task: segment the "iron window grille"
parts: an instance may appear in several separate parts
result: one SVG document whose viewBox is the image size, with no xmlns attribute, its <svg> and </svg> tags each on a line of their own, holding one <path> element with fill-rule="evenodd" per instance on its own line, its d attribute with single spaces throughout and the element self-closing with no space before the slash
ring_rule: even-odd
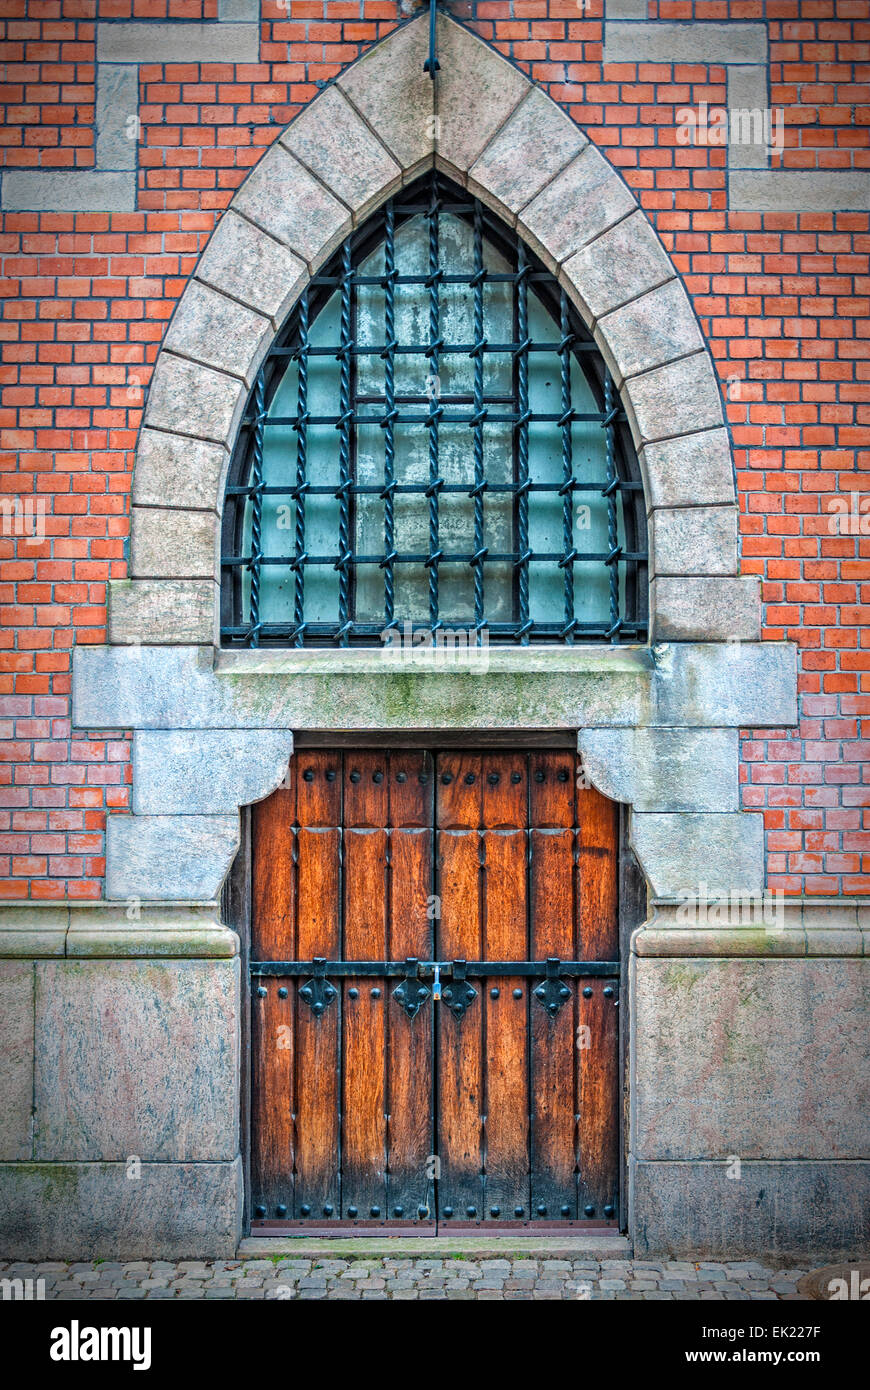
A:
<svg viewBox="0 0 870 1390">
<path fill-rule="evenodd" d="M 221 631 L 224 646 L 379 646 L 388 630 L 435 634 L 448 627 L 473 644 L 645 640 L 647 610 L 647 555 L 642 483 L 624 411 L 604 360 L 558 281 L 498 217 L 438 172 L 431 171 L 390 200 L 350 236 L 306 288 L 263 363 L 247 403 L 229 472 L 223 517 Z M 473 330 L 455 342 L 447 330 L 460 324 Z M 585 548 L 582 520 L 594 516 Z"/>
</svg>

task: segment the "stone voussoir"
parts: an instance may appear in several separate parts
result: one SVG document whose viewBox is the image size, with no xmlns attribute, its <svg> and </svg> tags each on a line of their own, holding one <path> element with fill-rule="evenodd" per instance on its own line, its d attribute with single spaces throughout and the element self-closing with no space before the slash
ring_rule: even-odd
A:
<svg viewBox="0 0 870 1390">
<path fill-rule="evenodd" d="M 738 567 L 737 507 L 729 505 L 713 507 L 687 507 L 652 510 L 649 520 L 650 577 L 665 576 L 737 575 Z"/>
<path fill-rule="evenodd" d="M 568 259 L 560 270 L 560 280 L 583 313 L 584 318 L 593 326 L 600 317 L 641 295 L 675 278 L 674 266 L 643 211 L 638 208 Z"/>
<path fill-rule="evenodd" d="M 271 320 L 194 278 L 189 282 L 177 306 L 164 338 L 165 348 L 232 376 L 240 376 L 250 389 L 261 359 L 265 354 L 273 336 L 273 326 Z"/>
<path fill-rule="evenodd" d="M 681 281 L 673 279 L 600 318 L 596 326 L 594 336 L 619 389 L 627 378 L 701 351 L 704 345 L 699 327 L 684 287 Z"/>
<path fill-rule="evenodd" d="M 131 519 L 130 572 L 133 579 L 196 579 L 209 578 L 217 582 L 220 576 L 215 515 L 213 511 L 185 511 L 178 508 L 145 508 L 133 506 Z"/>
<path fill-rule="evenodd" d="M 633 194 L 605 158 L 589 143 L 518 215 L 518 230 L 551 270 L 556 271 L 562 263 L 593 239 L 636 209 L 637 204 Z"/>
<path fill-rule="evenodd" d="M 195 272 L 198 280 L 230 296 L 269 318 L 274 328 L 279 328 L 308 278 L 304 263 L 277 240 L 231 208 L 226 211 L 209 239 Z"/>
<path fill-rule="evenodd" d="M 458 175 L 464 183 L 466 173 L 498 130 L 503 126 L 531 86 L 529 79 L 493 49 L 481 44 L 478 38 L 442 14 L 437 17 L 439 70 L 435 96 L 437 120 L 435 128 L 438 165 Z"/>
<path fill-rule="evenodd" d="M 313 270 L 338 247 L 351 228 L 351 211 L 341 202 L 292 155 L 279 140 L 275 142 L 249 175 L 236 194 L 232 204 L 249 219 L 291 250 Z"/>
<path fill-rule="evenodd" d="M 585 136 L 563 112 L 538 89 L 531 89 L 523 98 L 506 123 L 493 137 L 468 172 L 468 189 L 504 216 L 505 210 L 514 215 L 578 154 L 588 142 Z"/>
<path fill-rule="evenodd" d="M 163 350 L 159 355 L 151 381 L 145 415 L 145 425 L 225 445 L 232 447 L 247 394 L 246 387 L 241 379 Z"/>
<path fill-rule="evenodd" d="M 162 430 L 143 428 L 139 438 L 132 487 L 132 506 L 192 509 L 210 509 L 216 516 L 221 508 L 222 484 L 228 462 L 228 453 L 223 445 Z"/>
<path fill-rule="evenodd" d="M 355 222 L 365 218 L 371 210 L 401 184 L 402 171 L 384 145 L 376 138 L 340 88 L 334 86 L 324 90 L 291 124 L 280 138 L 281 144 L 314 174 L 353 212 Z"/>
</svg>

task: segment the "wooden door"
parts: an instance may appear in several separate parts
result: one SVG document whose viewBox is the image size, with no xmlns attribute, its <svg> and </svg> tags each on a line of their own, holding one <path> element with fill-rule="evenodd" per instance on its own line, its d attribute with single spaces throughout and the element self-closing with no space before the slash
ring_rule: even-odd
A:
<svg viewBox="0 0 870 1390">
<path fill-rule="evenodd" d="M 299 752 L 284 786 L 253 811 L 251 1191 L 253 1227 L 303 1224 L 311 1230 L 342 1223 L 447 1231 L 463 1225 L 616 1223 L 618 1181 L 618 1060 L 617 806 L 577 781 L 577 762 L 568 752 L 431 752 L 417 751 Z"/>
</svg>

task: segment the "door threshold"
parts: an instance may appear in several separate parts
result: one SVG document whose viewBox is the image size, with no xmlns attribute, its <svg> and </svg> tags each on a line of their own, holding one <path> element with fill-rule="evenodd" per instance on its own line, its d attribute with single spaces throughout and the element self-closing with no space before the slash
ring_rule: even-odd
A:
<svg viewBox="0 0 870 1390">
<path fill-rule="evenodd" d="M 631 1245 L 627 1238 L 615 1231 L 611 1234 L 602 1230 L 594 1234 L 563 1234 L 557 1235 L 527 1234 L 512 1236 L 508 1231 L 498 1235 L 475 1235 L 471 1230 L 460 1235 L 438 1236 L 349 1236 L 345 1234 L 315 1238 L 309 1235 L 249 1237 L 242 1240 L 237 1253 L 239 1258 L 372 1258 L 444 1258 L 461 1255 L 470 1258 L 549 1258 L 580 1259 L 586 1257 L 604 1259 L 623 1259 L 631 1257 Z"/>
</svg>

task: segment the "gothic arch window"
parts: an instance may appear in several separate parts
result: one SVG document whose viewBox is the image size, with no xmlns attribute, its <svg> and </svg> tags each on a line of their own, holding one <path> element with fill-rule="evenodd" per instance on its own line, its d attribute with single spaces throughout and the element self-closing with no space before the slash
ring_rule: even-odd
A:
<svg viewBox="0 0 870 1390">
<path fill-rule="evenodd" d="M 224 646 L 381 646 L 387 633 L 464 632 L 467 642 L 518 643 L 644 640 L 647 620 L 647 557 L 642 483 L 624 411 L 601 355 L 557 280 L 492 211 L 434 170 L 404 189 L 357 229 L 311 281 L 279 334 L 250 393 L 230 467 L 223 514 L 221 628 Z"/>
</svg>

